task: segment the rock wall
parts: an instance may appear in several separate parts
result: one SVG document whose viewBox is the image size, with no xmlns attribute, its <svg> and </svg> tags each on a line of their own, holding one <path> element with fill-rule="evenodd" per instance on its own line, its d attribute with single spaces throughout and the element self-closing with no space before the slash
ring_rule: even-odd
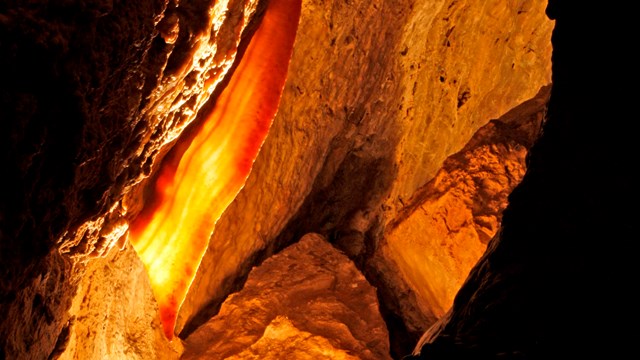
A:
<svg viewBox="0 0 640 360">
<path fill-rule="evenodd" d="M 202 267 L 179 316 L 178 326 L 185 336 L 216 312 L 226 295 L 238 289 L 251 263 L 264 258 L 308 232 L 318 232 L 350 248 L 353 257 L 371 257 L 386 224 L 394 221 L 414 193 L 434 176 L 447 156 L 462 149 L 477 129 L 524 101 L 534 97 L 540 88 L 550 82 L 550 34 L 553 24 L 544 13 L 544 4 L 525 2 L 519 7 L 504 1 L 479 9 L 467 2 L 405 2 L 333 3 L 304 1 L 301 22 L 286 87 L 278 114 L 245 187 L 217 224 L 204 262 L 212 265 Z M 416 340 L 433 318 L 428 316 L 410 338 L 404 334 L 397 337 Z"/>
<path fill-rule="evenodd" d="M 184 359 L 280 359 L 285 358 L 332 359 L 337 358 L 381 360 L 389 358 L 389 339 L 385 323 L 380 315 L 375 291 L 347 257 L 317 234 L 307 234 L 300 241 L 268 259 L 252 270 L 242 290 L 231 295 L 222 305 L 219 313 L 185 339 Z"/>
<path fill-rule="evenodd" d="M 257 10 L 257 1 L 232 0 L 228 2 L 200 1 L 183 4 L 179 1 L 114 2 L 110 1 L 7 1 L 0 5 L 0 64 L 6 75 L 0 83 L 0 138 L 4 184 L 0 194 L 0 317 L 7 320 L 0 324 L 0 341 L 3 358 L 40 359 L 62 352 L 70 337 L 72 319 L 68 311 L 78 285 L 86 281 L 84 265 L 93 258 L 105 256 L 123 245 L 129 217 L 136 213 L 142 191 L 141 183 L 149 176 L 175 138 L 194 120 L 232 64 L 241 35 Z M 101 357 L 98 352 L 77 355 L 83 358 Z M 102 303 L 105 310 L 111 307 L 111 303 Z M 119 277 L 132 276 L 125 271 Z"/>
<path fill-rule="evenodd" d="M 462 149 L 477 129 L 535 95 L 541 87 L 550 83 L 550 35 L 553 24 L 544 14 L 544 4 L 532 1 L 518 2 L 498 1 L 486 6 L 463 1 L 407 1 L 329 2 L 303 1 L 302 16 L 287 83 L 278 114 L 245 187 L 217 224 L 209 249 L 179 316 L 178 325 L 184 337 L 215 313 L 227 294 L 239 289 L 251 265 L 310 232 L 322 233 L 335 242 L 341 242 L 352 258 L 369 259 L 382 237 L 384 226 L 394 221 L 416 191 L 434 177 L 446 157 Z M 425 327 L 410 335 L 397 335 L 410 340 L 404 346 L 411 346 Z"/>
<path fill-rule="evenodd" d="M 0 193 L 0 313 L 0 356 L 7 358 L 101 358 L 106 351 L 143 358 L 165 349 L 169 357 L 179 354 L 181 345 L 165 343 L 154 325 L 143 331 L 136 321 L 156 324 L 155 314 L 136 317 L 131 315 L 154 309 L 141 269 L 126 241 L 129 220 L 141 209 L 146 179 L 153 175 L 165 153 L 214 98 L 234 60 L 239 40 L 252 32 L 251 19 L 261 11 L 258 1 L 143 1 L 139 2 L 10 0 L 0 5 L 0 64 L 7 75 L 0 83 L 0 142 L 5 184 Z M 239 289 L 252 266 L 310 232 L 321 233 L 344 250 L 362 268 L 384 269 L 371 261 L 380 251 L 386 226 L 408 211 L 409 199 L 435 176 L 447 157 L 463 148 L 477 129 L 531 97 L 550 80 L 550 32 L 553 26 L 539 2 L 496 0 L 485 6 L 471 1 L 384 0 L 332 2 L 305 0 L 288 80 L 277 118 L 245 187 L 217 225 L 206 256 L 177 323 L 185 337 L 214 314 L 228 294 Z M 398 318 L 395 329 L 403 328 L 406 318 L 381 304 L 387 321 Z M 291 329 L 287 321 L 278 321 L 274 328 Z M 129 296 L 112 296 L 113 288 Z M 391 339 L 403 337 L 407 333 L 399 330 Z"/>
<path fill-rule="evenodd" d="M 513 109 L 499 119 L 493 120 L 478 130 L 461 151 L 448 157 L 434 179 L 414 193 L 401 213 L 387 226 L 376 251 L 368 263 L 369 276 L 379 288 L 383 301 L 392 311 L 400 316 L 409 333 L 414 334 L 423 332 L 446 313 L 452 305 L 454 297 L 466 279 L 471 269 L 486 250 L 487 244 L 499 229 L 503 211 L 507 205 L 507 197 L 524 176 L 528 151 L 538 137 L 545 118 L 550 86 L 541 89 L 537 96 Z"/>
<path fill-rule="evenodd" d="M 84 276 L 78 287 L 76 295 L 69 311 L 72 316 L 69 322 L 66 344 L 58 359 L 78 360 L 91 359 L 160 359 L 164 360 L 178 359 L 182 351 L 182 344 L 178 341 L 167 342 L 158 315 L 158 307 L 152 293 L 147 272 L 133 249 L 128 245 L 124 250 L 111 252 L 107 257 L 90 262 L 84 269 Z"/>
<path fill-rule="evenodd" d="M 630 40 L 622 28 L 626 17 L 613 7 L 551 0 L 547 9 L 548 15 L 556 21 L 553 37 L 553 87 L 543 134 L 530 153 L 528 170 L 520 185 L 512 193 L 499 231 L 457 295 L 452 309 L 443 319 L 426 333 L 412 358 L 429 359 L 472 359 L 623 358 L 635 349 L 634 336 L 623 330 L 637 313 L 633 286 L 624 285 L 635 282 L 633 239 L 638 235 L 637 208 L 627 206 L 638 201 L 638 174 L 629 164 L 637 159 L 632 124 L 623 120 L 634 105 L 628 93 L 622 90 L 629 64 L 625 46 L 612 50 L 611 44 Z M 591 26 L 594 19 L 602 19 L 599 28 Z"/>
</svg>

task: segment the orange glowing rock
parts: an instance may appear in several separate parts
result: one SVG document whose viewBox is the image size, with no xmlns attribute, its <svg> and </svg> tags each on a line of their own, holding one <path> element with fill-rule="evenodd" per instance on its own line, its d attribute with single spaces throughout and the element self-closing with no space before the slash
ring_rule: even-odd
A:
<svg viewBox="0 0 640 360">
<path fill-rule="evenodd" d="M 216 222 L 244 185 L 259 150 L 263 143 L 277 110 L 287 74 L 300 14 L 301 0 L 271 0 L 261 22 L 229 82 L 218 98 L 215 106 L 182 155 L 165 163 L 159 171 L 152 201 L 132 224 L 129 236 L 132 244 L 148 271 L 152 288 L 160 309 L 160 315 L 165 334 L 170 340 L 173 336 L 177 313 L 185 297 L 207 247 Z"/>
</svg>

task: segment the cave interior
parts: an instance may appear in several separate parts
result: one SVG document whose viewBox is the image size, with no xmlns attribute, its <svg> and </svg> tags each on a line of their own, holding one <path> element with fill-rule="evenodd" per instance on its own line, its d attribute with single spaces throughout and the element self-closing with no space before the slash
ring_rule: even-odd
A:
<svg viewBox="0 0 640 360">
<path fill-rule="evenodd" d="M 627 9 L 610 5 L 556 0 L 492 0 L 480 3 L 469 0 L 196 0 L 86 1 L 66 0 L 4 0 L 0 5 L 0 149 L 3 185 L 0 194 L 0 359 L 529 359 L 630 358 L 636 352 L 634 244 L 638 238 L 638 184 L 632 71 L 636 68 Z M 163 199 L 180 211 L 161 220 L 170 233 L 190 232 L 178 246 L 154 233 L 149 237 L 168 257 L 143 252 L 151 245 L 140 238 Z M 202 159 L 213 172 L 194 170 L 188 183 L 177 176 L 207 130 L 214 146 Z M 197 205 L 175 205 L 181 182 Z"/>
</svg>

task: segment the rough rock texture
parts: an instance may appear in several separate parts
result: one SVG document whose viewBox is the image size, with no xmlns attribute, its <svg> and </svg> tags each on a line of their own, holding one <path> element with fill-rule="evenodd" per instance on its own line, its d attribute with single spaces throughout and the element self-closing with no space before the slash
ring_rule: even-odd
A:
<svg viewBox="0 0 640 360">
<path fill-rule="evenodd" d="M 461 148 L 476 129 L 529 97 L 549 80 L 548 35 L 552 25 L 540 11 L 545 1 L 322 1 L 305 1 L 304 31 L 294 57 L 295 70 L 272 134 L 244 191 L 223 218 L 190 303 L 185 309 L 183 323 L 210 305 L 209 314 L 242 279 L 254 261 L 311 229 L 324 231 L 353 255 L 367 255 L 384 232 L 372 225 L 393 223 L 406 201 L 435 175 L 445 157 Z M 87 1 L 6 0 L 0 3 L 0 155 L 4 171 L 0 200 L 0 358 L 38 359 L 55 358 L 75 340 L 84 323 L 68 315 L 87 255 L 105 255 L 126 229 L 126 215 L 136 211 L 121 204 L 122 195 L 149 175 L 166 145 L 183 129 L 205 99 L 190 90 L 206 87 L 221 79 L 237 41 L 239 12 L 229 11 L 236 19 L 214 27 L 215 34 L 235 34 L 211 48 L 204 39 L 211 33 L 209 11 L 212 1 Z M 637 282 L 633 246 L 638 230 L 637 157 L 633 91 L 634 32 L 624 27 L 635 24 L 626 8 L 599 3 L 550 0 L 549 15 L 555 19 L 552 96 L 544 136 L 531 153 L 528 173 L 511 198 L 502 229 L 457 296 L 452 311 L 426 336 L 420 357 L 432 359 L 529 358 L 623 358 L 636 352 L 633 334 L 636 296 L 628 291 Z M 264 332 L 269 339 L 288 339 L 295 325 L 279 317 Z M 212 55 L 219 73 L 203 73 L 193 57 L 208 60 Z M 241 1 L 229 1 L 234 9 L 254 6 Z M 128 255 L 110 256 L 113 261 L 134 260 Z M 378 205 L 388 194 L 381 220 Z M 121 264 L 113 269 L 136 270 L 136 266 Z M 98 313 L 85 308 L 86 320 Z M 501 91 L 511 81 L 521 85 Z M 135 270 L 126 275 L 141 282 Z"/>
<path fill-rule="evenodd" d="M 331 343 L 324 338 L 310 333 L 298 330 L 287 318 L 278 316 L 268 325 L 261 338 L 247 349 L 238 354 L 225 358 L 229 359 L 279 359 L 288 358 L 304 360 L 314 360 L 318 359 L 325 360 L 343 359 L 348 360 L 356 360 L 360 357 L 352 356 L 346 351 L 333 347 Z"/>
<path fill-rule="evenodd" d="M 231 295 L 222 305 L 219 313 L 192 333 L 185 341 L 185 351 L 182 359 L 284 359 L 366 359 L 375 360 L 390 359 L 388 336 L 385 324 L 379 312 L 375 289 L 371 287 L 349 259 L 318 234 L 308 234 L 295 244 L 268 259 L 252 270 L 242 290 Z"/>
<path fill-rule="evenodd" d="M 215 313 L 226 295 L 238 289 L 252 264 L 310 232 L 321 232 L 334 241 L 349 243 L 353 257 L 368 257 L 381 233 L 379 225 L 391 222 L 416 190 L 431 180 L 447 156 L 462 149 L 476 130 L 536 94 L 539 89 L 550 82 L 550 35 L 553 24 L 544 14 L 544 4 L 536 1 L 493 1 L 485 6 L 472 1 L 333 1 L 305 0 L 287 83 L 277 116 L 245 187 L 217 224 L 209 249 L 179 316 L 178 325 L 184 337 Z"/>
<path fill-rule="evenodd" d="M 486 249 L 486 245 L 499 228 L 503 210 L 507 205 L 507 197 L 523 177 L 526 169 L 525 159 L 528 151 L 538 137 L 544 120 L 550 87 L 546 86 L 535 97 L 481 128 L 461 151 L 449 157 L 433 180 L 417 191 L 393 223 L 389 224 L 370 265 L 381 290 L 383 300 L 398 313 L 411 333 L 422 333 L 447 311 L 453 303 L 453 299 L 473 267 Z"/>
<path fill-rule="evenodd" d="M 591 4 L 551 0 L 547 12 L 558 23 L 553 34 L 553 87 L 543 135 L 530 152 L 528 170 L 521 183 L 509 197 L 509 205 L 504 213 L 502 227 L 456 297 L 452 311 L 426 334 L 416 351 L 421 359 L 496 359 L 625 358 L 637 351 L 635 333 L 625 331 L 637 318 L 637 304 L 634 283 L 637 279 L 634 243 L 640 229 L 638 224 L 639 176 L 631 164 L 637 161 L 637 138 L 632 123 L 625 121 L 626 114 L 636 106 L 623 86 L 631 60 L 626 50 L 610 51 L 612 45 L 632 38 L 620 26 L 628 21 L 616 8 Z M 604 20 L 600 27 L 592 27 L 594 18 Z"/>
<path fill-rule="evenodd" d="M 94 360 L 105 359 L 161 359 L 165 360 L 178 359 L 182 351 L 182 346 L 179 340 L 174 340 L 169 344 L 164 337 L 157 309 L 146 270 L 129 244 L 123 251 L 111 252 L 107 257 L 97 259 L 89 263 L 84 270 L 84 277 L 78 288 L 76 296 L 69 312 L 74 315 L 69 325 L 68 344 L 58 359 Z"/>
<path fill-rule="evenodd" d="M 21 280 L 25 278 L 29 280 L 29 285 L 18 290 L 8 291 L 2 289 L 1 295 L 0 320 L 2 334 L 0 352 L 0 359 L 45 359 L 51 354 L 61 353 L 66 347 L 72 321 L 67 313 L 70 306 L 75 288 L 75 283 L 69 279 L 73 267 L 70 262 L 57 253 L 53 253 L 35 266 L 26 267 L 27 274 L 23 275 Z M 2 282 L 11 284 L 11 278 L 3 278 Z M 7 257 L 10 253 L 0 252 L 3 257 Z M 12 270 L 17 272 L 20 268 Z"/>
<path fill-rule="evenodd" d="M 551 56 L 550 34 L 554 24 L 544 14 L 544 2 L 532 1 L 489 0 L 485 1 L 415 1 L 413 11 L 404 29 L 400 55 L 400 79 L 404 86 L 401 112 L 395 116 L 401 117 L 402 139 L 396 153 L 399 161 L 398 178 L 394 183 L 387 206 L 403 208 L 403 203 L 436 174 L 446 157 L 462 148 L 479 127 L 502 115 L 515 106 L 533 97 L 542 86 L 550 82 Z"/>
<path fill-rule="evenodd" d="M 4 74 L 0 83 L 0 150 L 4 185 L 0 193 L 0 328 L 0 357 L 27 359 L 66 357 L 99 358 L 107 345 L 77 342 L 103 308 L 108 322 L 94 334 L 96 339 L 116 339 L 137 309 L 152 309 L 154 304 L 118 303 L 131 309 L 110 310 L 119 297 L 91 295 L 89 279 L 101 278 L 102 256 L 114 262 L 108 271 L 125 290 L 129 281 L 146 287 L 132 253 L 114 255 L 125 243 L 129 219 L 139 211 L 145 183 L 179 135 L 209 107 L 233 61 L 240 38 L 250 32 L 249 19 L 260 10 L 257 1 L 109 1 L 8 0 L 0 3 L 0 66 Z M 461 149 L 478 128 L 527 99 L 550 80 L 548 39 L 553 23 L 544 16 L 542 2 L 498 0 L 482 5 L 473 1 L 438 0 L 340 1 L 305 0 L 298 38 L 282 105 L 248 183 L 220 222 L 179 322 L 185 336 L 215 313 L 226 296 L 241 285 L 252 265 L 311 231 L 326 234 L 362 265 L 372 256 L 386 224 L 392 223 L 410 197 L 434 176 L 447 156 Z M 110 351 L 142 355 L 158 337 L 154 331 L 138 332 L 146 337 L 135 342 L 144 345 L 132 352 L 120 341 Z M 285 321 L 273 323 L 272 329 L 291 329 Z M 147 291 L 136 289 L 137 294 L 149 300 Z M 170 349 L 162 341 L 153 349 Z M 384 308 L 387 320 L 397 315 Z M 401 317 L 392 329 L 402 329 Z M 406 335 L 398 330 L 395 339 Z"/>
<path fill-rule="evenodd" d="M 9 1 L 0 4 L 0 66 L 4 74 L 0 83 L 0 154 L 3 167 L 3 186 L 0 192 L 0 318 L 9 320 L 0 322 L 0 355 L 12 359 L 40 359 L 59 352 L 67 340 L 71 318 L 67 311 L 84 271 L 83 264 L 95 257 L 106 256 L 127 231 L 127 216 L 135 214 L 142 188 L 140 184 L 151 172 L 170 144 L 196 116 L 230 67 L 242 32 L 255 12 L 257 2 L 244 0 L 187 2 L 155 0 L 127 2 L 101 1 Z M 130 195 L 129 201 L 123 202 L 125 194 Z"/>
</svg>

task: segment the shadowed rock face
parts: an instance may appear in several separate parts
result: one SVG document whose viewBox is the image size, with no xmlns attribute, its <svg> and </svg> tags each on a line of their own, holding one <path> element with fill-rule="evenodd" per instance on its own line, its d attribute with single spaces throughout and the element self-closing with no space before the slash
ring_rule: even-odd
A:
<svg viewBox="0 0 640 360">
<path fill-rule="evenodd" d="M 181 351 L 180 340 L 170 344 L 160 334 L 156 311 L 141 264 L 126 241 L 129 221 L 140 209 L 147 180 L 153 177 L 167 151 L 217 95 L 233 62 L 240 39 L 252 33 L 252 22 L 264 4 L 253 1 L 29 1 L 6 1 L 0 4 L 0 66 L 6 75 L 0 82 L 0 145 L 4 184 L 0 196 L 0 358 L 102 358 L 107 351 L 131 358 L 177 358 Z M 390 330 L 394 357 L 408 352 L 421 332 L 442 313 L 418 304 L 422 288 L 399 275 L 386 283 L 374 274 L 396 270 L 390 262 L 403 252 L 390 252 L 385 233 L 414 214 L 415 201 L 438 173 L 448 156 L 461 150 L 478 129 L 534 96 L 539 89 L 550 82 L 550 33 L 553 26 L 540 2 L 495 0 L 485 4 L 473 1 L 423 0 L 327 1 L 305 0 L 288 80 L 278 114 L 246 186 L 221 219 L 177 323 L 184 338 L 212 316 L 230 293 L 240 288 L 252 267 L 310 232 L 321 233 L 350 256 L 374 285 L 386 291 L 381 306 Z M 282 318 L 275 318 L 250 353 L 259 354 L 266 338 L 285 344 L 284 335 L 298 332 L 311 343 L 326 344 L 324 340 Z M 336 346 L 336 356 L 347 356 Z"/>
</svg>

